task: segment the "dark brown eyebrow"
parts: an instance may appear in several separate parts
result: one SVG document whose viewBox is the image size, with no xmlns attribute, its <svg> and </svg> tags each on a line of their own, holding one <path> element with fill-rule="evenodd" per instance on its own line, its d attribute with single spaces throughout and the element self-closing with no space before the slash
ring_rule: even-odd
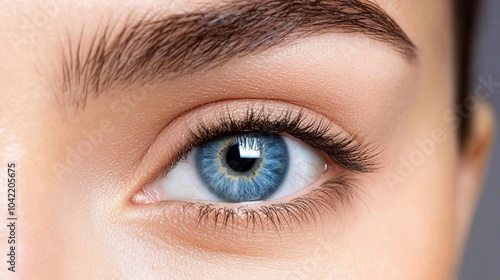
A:
<svg viewBox="0 0 500 280">
<path fill-rule="evenodd" d="M 113 29 L 112 24 L 105 25 L 84 47 L 85 35 L 83 30 L 79 41 L 63 48 L 63 53 L 60 85 L 63 96 L 59 99 L 64 106 L 84 107 L 88 98 L 95 98 L 105 91 L 116 88 L 125 88 L 130 85 L 143 85 L 218 66 L 236 57 L 240 57 L 303 37 L 331 32 L 348 33 L 360 33 L 374 39 L 385 43 L 409 59 L 416 57 L 416 47 L 394 20 L 374 3 L 364 0 L 236 0 L 225 4 L 187 13 L 168 16 L 148 15 L 136 20 L 129 19 L 125 25 L 118 30 Z"/>
</svg>

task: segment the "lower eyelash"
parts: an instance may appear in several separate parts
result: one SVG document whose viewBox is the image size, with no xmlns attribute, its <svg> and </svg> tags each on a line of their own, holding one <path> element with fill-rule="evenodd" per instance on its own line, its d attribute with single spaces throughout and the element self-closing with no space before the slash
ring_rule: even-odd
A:
<svg viewBox="0 0 500 280">
<path fill-rule="evenodd" d="M 285 229 L 293 230 L 294 225 L 305 225 L 316 224 L 321 218 L 322 210 L 330 210 L 339 215 L 344 210 L 346 205 L 351 205 L 354 198 L 359 198 L 358 193 L 360 189 L 355 186 L 354 180 L 346 176 L 330 179 L 326 181 L 319 186 L 303 196 L 295 198 L 288 202 L 282 203 L 276 203 L 265 206 L 261 206 L 255 209 L 245 206 L 241 206 L 237 208 L 223 207 L 218 207 L 213 204 L 208 204 L 197 202 L 183 202 L 184 215 L 190 210 L 196 209 L 197 217 L 197 226 L 203 226 L 211 223 L 214 228 L 230 228 L 236 226 L 243 226 L 248 230 L 254 231 L 258 229 L 264 230 L 271 229 L 278 231 Z"/>
</svg>

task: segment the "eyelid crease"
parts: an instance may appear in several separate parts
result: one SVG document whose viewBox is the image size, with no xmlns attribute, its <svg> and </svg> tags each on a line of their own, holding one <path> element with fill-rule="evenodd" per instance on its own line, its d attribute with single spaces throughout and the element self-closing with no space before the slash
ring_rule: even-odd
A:
<svg viewBox="0 0 500 280">
<path fill-rule="evenodd" d="M 173 162 L 170 167 L 166 167 L 163 173 L 164 176 L 182 159 L 186 157 L 192 149 L 215 139 L 237 133 L 245 132 L 264 133 L 286 133 L 300 140 L 314 148 L 326 154 L 331 161 L 345 169 L 353 172 L 362 173 L 366 173 L 375 172 L 379 167 L 377 159 L 378 153 L 376 147 L 356 140 L 356 137 L 349 136 L 338 133 L 334 135 L 329 135 L 331 124 L 317 117 L 312 120 L 307 120 L 303 109 L 296 113 L 291 109 L 281 112 L 277 116 L 273 116 L 275 112 L 267 107 L 261 107 L 257 109 L 251 105 L 248 105 L 244 118 L 238 119 L 234 118 L 230 108 L 226 108 L 226 112 L 222 115 L 216 116 L 217 120 L 215 125 L 208 125 L 202 121 L 198 124 L 196 128 L 190 130 L 187 143 L 176 155 Z"/>
</svg>

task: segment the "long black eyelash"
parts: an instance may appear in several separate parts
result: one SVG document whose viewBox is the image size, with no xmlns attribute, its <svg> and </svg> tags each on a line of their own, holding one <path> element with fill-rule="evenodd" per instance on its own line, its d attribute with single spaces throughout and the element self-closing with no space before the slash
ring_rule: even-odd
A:
<svg viewBox="0 0 500 280">
<path fill-rule="evenodd" d="M 358 192 L 360 189 L 353 184 L 353 180 L 344 176 L 328 180 L 319 187 L 313 190 L 304 196 L 295 198 L 288 202 L 284 203 L 278 203 L 253 209 L 243 206 L 236 208 L 221 207 L 217 208 L 212 204 L 208 204 L 193 202 L 184 202 L 184 212 L 194 207 L 197 207 L 198 219 L 197 224 L 200 225 L 209 222 L 213 222 L 215 228 L 220 227 L 224 228 L 234 226 L 238 220 L 237 215 L 243 216 L 246 228 L 252 231 L 259 228 L 263 230 L 270 228 L 279 231 L 285 228 L 292 230 L 292 225 L 316 224 L 323 209 L 330 209 L 337 213 L 341 212 L 346 204 L 352 204 L 355 197 L 359 199 Z"/>
<path fill-rule="evenodd" d="M 355 137 L 347 137 L 341 134 L 333 135 L 328 134 L 331 125 L 322 120 L 315 119 L 307 121 L 302 111 L 295 113 L 291 110 L 285 111 L 277 116 L 273 115 L 273 111 L 263 107 L 256 109 L 250 106 L 247 110 L 245 118 L 239 119 L 234 119 L 229 109 L 226 113 L 221 115 L 215 125 L 209 126 L 202 122 L 198 125 L 197 129 L 190 131 L 188 144 L 178 154 L 174 161 L 176 163 L 183 158 L 195 147 L 200 146 L 214 139 L 225 136 L 246 131 L 261 133 L 286 133 L 304 142 L 317 150 L 322 151 L 335 163 L 347 170 L 363 173 L 375 171 L 378 167 L 376 157 L 378 154 L 375 147 L 355 140 Z"/>
<path fill-rule="evenodd" d="M 187 143 L 174 159 L 174 163 L 178 163 L 182 158 L 186 157 L 193 148 L 204 145 L 208 142 L 221 137 L 248 132 L 265 134 L 270 133 L 286 133 L 323 152 L 334 162 L 346 170 L 362 173 L 375 171 L 379 166 L 376 160 L 377 154 L 375 147 L 356 141 L 354 137 L 345 136 L 340 134 L 334 135 L 329 134 L 331 125 L 322 119 L 307 119 L 303 111 L 297 112 L 290 109 L 277 114 L 270 108 L 249 106 L 244 117 L 236 119 L 233 113 L 228 109 L 224 114 L 220 114 L 215 124 L 208 125 L 202 121 L 188 135 Z M 181 201 L 185 212 L 194 209 L 197 214 L 197 225 L 213 223 L 215 227 L 229 227 L 241 221 L 246 224 L 247 230 L 265 229 L 269 228 L 279 231 L 284 228 L 292 229 L 297 225 L 317 223 L 323 211 L 328 210 L 338 213 L 345 209 L 346 204 L 351 205 L 359 190 L 355 185 L 355 180 L 348 176 L 341 175 L 326 181 L 306 194 L 283 203 L 275 203 L 254 208 L 246 206 L 234 207 L 219 207 L 211 203 Z"/>
</svg>

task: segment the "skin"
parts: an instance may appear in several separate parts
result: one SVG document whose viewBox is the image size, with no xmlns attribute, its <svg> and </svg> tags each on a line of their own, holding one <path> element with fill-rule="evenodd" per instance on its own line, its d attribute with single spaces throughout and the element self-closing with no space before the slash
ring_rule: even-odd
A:
<svg viewBox="0 0 500 280">
<path fill-rule="evenodd" d="M 455 94 L 451 1 L 408 1 L 382 0 L 376 1 L 402 28 L 418 48 L 417 59 L 411 62 L 384 44 L 356 34 L 327 34 L 315 36 L 233 60 L 217 68 L 167 81 L 146 90 L 114 90 L 101 98 L 89 101 L 84 111 L 64 117 L 55 98 L 54 74 L 60 42 L 69 22 L 93 27 L 97 18 L 155 9 L 174 14 L 197 7 L 195 1 L 85 1 L 60 1 L 40 25 L 33 16 L 43 10 L 44 1 L 2 2 L 0 44 L 0 160 L 3 166 L 10 162 L 17 163 L 17 255 L 16 274 L 1 268 L 1 279 L 157 279 L 453 279 L 474 210 L 492 137 L 493 118 L 490 108 L 478 99 L 472 109 L 471 130 L 463 148 L 459 148 L 456 123 L 450 114 Z M 291 228 L 277 231 L 270 228 L 250 231 L 241 226 L 215 227 L 210 222 L 197 227 L 194 213 L 181 212 L 174 202 L 140 206 L 130 202 L 182 145 L 187 125 L 197 121 L 196 114 L 217 110 L 213 102 L 228 102 L 238 111 L 257 99 L 281 108 L 295 104 L 331 120 L 339 129 L 376 145 L 381 152 L 378 158 L 383 166 L 374 173 L 354 174 L 361 193 L 337 212 L 322 210 L 320 223 L 292 224 Z M 67 159 L 89 135 L 101 135 L 89 152 L 73 162 Z M 2 201 L 1 219 L 6 219 L 7 210 Z M 0 252 L 7 252 L 7 242 L 0 242 Z M 9 236 L 6 227 L 0 227 L 1 236 Z M 63 172 L 54 166 L 70 167 Z M 7 196 L 2 188 L 2 200 Z"/>
</svg>

